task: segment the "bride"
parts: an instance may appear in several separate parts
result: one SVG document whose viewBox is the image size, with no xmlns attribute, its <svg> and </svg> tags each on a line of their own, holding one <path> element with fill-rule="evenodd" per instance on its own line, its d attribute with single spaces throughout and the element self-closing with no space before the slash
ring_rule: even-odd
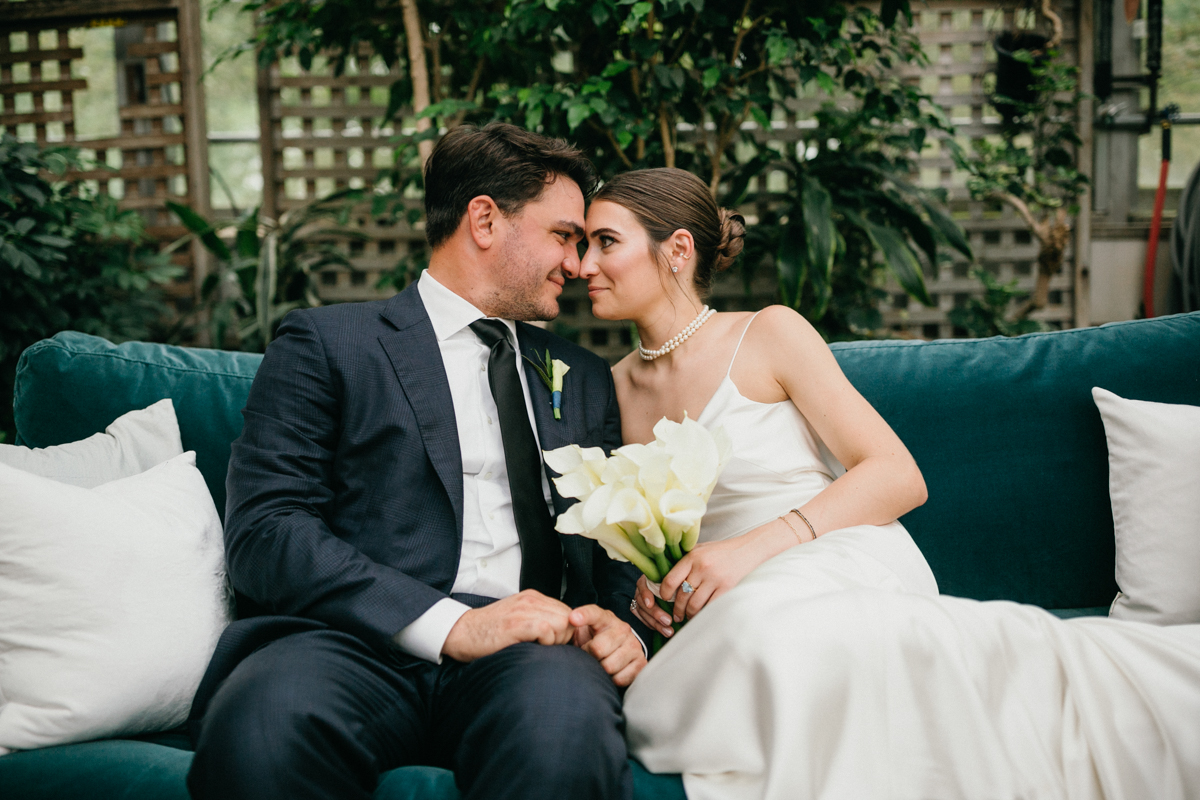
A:
<svg viewBox="0 0 1200 800">
<path fill-rule="evenodd" d="M 711 496 L 697 546 L 668 573 L 659 590 L 684 626 L 673 634 L 670 615 L 658 608 L 643 577 L 631 607 L 644 623 L 671 639 L 638 676 L 624 698 L 630 753 L 653 772 L 681 772 L 689 800 L 757 798 L 1019 798 L 1188 797 L 1200 784 L 1200 625 L 1164 629 L 1100 619 L 1062 623 L 1036 607 L 942 598 L 925 558 L 897 519 L 926 500 L 920 471 L 900 439 L 846 379 L 825 342 L 799 314 L 777 305 L 755 313 L 715 313 L 702 303 L 715 273 L 727 268 L 742 249 L 743 218 L 716 206 L 702 181 L 682 169 L 650 169 L 620 174 L 597 192 L 587 214 L 588 250 L 580 265 L 596 317 L 634 321 L 641 346 L 613 368 L 626 444 L 650 442 L 657 420 L 690 418 L 729 435 L 733 452 Z"/>
<path fill-rule="evenodd" d="M 896 518 L 925 502 L 926 488 L 917 465 L 895 433 L 847 380 L 820 335 L 796 312 L 778 305 L 756 312 L 715 313 L 702 303 L 716 273 L 728 267 L 742 248 L 743 218 L 718 208 L 699 178 L 679 169 L 649 169 L 622 174 L 605 184 L 593 200 L 587 219 L 589 248 L 581 264 L 595 317 L 634 321 L 642 345 L 613 368 L 625 443 L 652 441 L 654 424 L 663 417 L 678 421 L 686 414 L 709 428 L 724 427 L 733 443 L 733 456 L 713 490 L 697 547 L 662 580 L 661 595 L 674 603 L 675 622 L 696 617 L 706 605 L 732 589 L 755 568 L 779 555 L 805 562 L 815 551 L 854 554 L 854 574 L 806 576 L 814 593 L 845 585 L 890 585 L 898 590 L 936 595 L 936 582 L 921 553 Z M 636 612 L 645 624 L 671 637 L 671 619 L 655 605 L 644 578 L 639 581 Z M 796 547 L 820 539 L 820 547 Z"/>
</svg>

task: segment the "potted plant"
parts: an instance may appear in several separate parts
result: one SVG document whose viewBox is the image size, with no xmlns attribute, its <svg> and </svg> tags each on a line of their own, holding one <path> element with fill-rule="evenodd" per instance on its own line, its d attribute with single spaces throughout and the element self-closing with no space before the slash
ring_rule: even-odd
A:
<svg viewBox="0 0 1200 800">
<path fill-rule="evenodd" d="M 1041 13 L 1053 27 L 1053 35 L 1048 37 L 1034 30 L 1014 29 L 1001 31 L 992 43 L 997 57 L 992 103 L 1007 125 L 1012 125 L 1019 116 L 1021 105 L 1037 102 L 1038 88 L 1032 67 L 1043 64 L 1049 51 L 1057 48 L 1061 41 L 1063 29 L 1061 18 L 1051 9 L 1050 0 L 1041 0 Z"/>
</svg>

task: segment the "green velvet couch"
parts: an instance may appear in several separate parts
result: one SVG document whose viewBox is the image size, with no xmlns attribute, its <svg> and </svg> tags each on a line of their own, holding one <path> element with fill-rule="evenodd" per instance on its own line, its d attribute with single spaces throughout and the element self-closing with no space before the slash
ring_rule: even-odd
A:
<svg viewBox="0 0 1200 800">
<path fill-rule="evenodd" d="M 1113 525 L 1108 494 L 1106 445 L 1101 420 L 1089 393 L 1097 385 L 1126 398 L 1200 406 L 1200 313 L 1169 317 L 1007 339 L 923 342 L 885 341 L 838 344 L 832 347 L 845 373 L 908 445 L 925 475 L 930 501 L 902 519 L 931 563 L 943 593 L 980 599 L 1006 599 L 1039 605 L 1063 616 L 1105 613 L 1115 593 Z M 185 449 L 193 449 L 219 509 L 224 507 L 224 481 L 230 444 L 242 428 L 241 410 L 261 356 L 137 343 L 118 345 L 78 333 L 63 333 L 27 349 L 18 368 L 14 405 L 20 444 L 46 446 L 80 439 L 105 428 L 115 417 L 168 396 L 174 399 Z M 131 739 L 85 743 L 0 756 L 0 797 L 26 800 L 183 798 L 190 757 L 186 737 L 176 732 Z M 416 766 L 385 773 L 374 796 L 380 800 L 457 798 L 452 776 L 444 770 Z M 675 800 L 684 796 L 678 776 L 653 776 L 634 764 L 637 800 Z"/>
</svg>

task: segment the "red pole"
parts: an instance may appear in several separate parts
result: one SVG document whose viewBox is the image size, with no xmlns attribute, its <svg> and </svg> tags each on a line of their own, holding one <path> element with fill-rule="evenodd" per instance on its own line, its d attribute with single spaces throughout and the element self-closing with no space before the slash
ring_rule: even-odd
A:
<svg viewBox="0 0 1200 800">
<path fill-rule="evenodd" d="M 1166 186 L 1170 163 L 1166 158 L 1161 163 L 1159 183 L 1157 190 L 1147 249 L 1147 258 L 1144 275 L 1144 302 L 1145 318 L 1155 317 L 1153 301 L 1154 293 L 1156 259 L 1166 192 Z"/>
</svg>

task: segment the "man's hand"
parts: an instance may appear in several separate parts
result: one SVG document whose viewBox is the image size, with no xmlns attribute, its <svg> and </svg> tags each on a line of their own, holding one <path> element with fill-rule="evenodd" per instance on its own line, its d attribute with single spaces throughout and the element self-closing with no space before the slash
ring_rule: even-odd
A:
<svg viewBox="0 0 1200 800">
<path fill-rule="evenodd" d="M 598 660 L 617 686 L 627 687 L 647 664 L 641 643 L 629 625 L 618 618 L 615 614 L 596 605 L 586 605 L 570 612 L 569 621 L 574 628 L 574 643 Z"/>
<path fill-rule="evenodd" d="M 461 662 L 468 662 L 490 655 L 511 645 L 523 642 L 535 642 L 546 645 L 565 644 L 571 641 L 574 629 L 568 619 L 571 609 L 560 601 L 548 597 L 532 589 L 527 589 L 478 609 L 473 609 L 463 614 L 452 628 L 442 648 L 442 654 Z"/>
</svg>

